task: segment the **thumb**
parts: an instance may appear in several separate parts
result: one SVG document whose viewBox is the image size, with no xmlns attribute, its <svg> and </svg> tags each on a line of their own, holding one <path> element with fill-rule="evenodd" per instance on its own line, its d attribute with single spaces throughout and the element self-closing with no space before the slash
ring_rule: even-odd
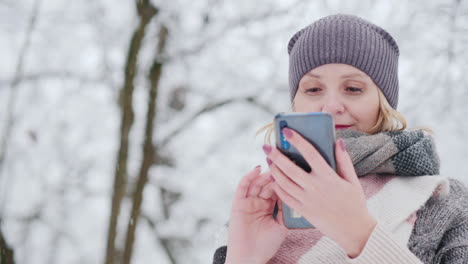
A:
<svg viewBox="0 0 468 264">
<path fill-rule="evenodd" d="M 237 199 L 241 199 L 246 197 L 251 184 L 253 183 L 256 178 L 260 173 L 261 169 L 261 165 L 259 165 L 245 175 L 240 181 L 236 190 L 235 194 L 235 198 Z"/>
<path fill-rule="evenodd" d="M 353 183 L 358 182 L 358 178 L 354 167 L 351 159 L 347 151 L 346 152 L 346 147 L 344 142 L 342 138 L 338 139 L 335 145 L 335 154 L 337 165 L 337 173 L 345 180 L 351 183 Z"/>
</svg>

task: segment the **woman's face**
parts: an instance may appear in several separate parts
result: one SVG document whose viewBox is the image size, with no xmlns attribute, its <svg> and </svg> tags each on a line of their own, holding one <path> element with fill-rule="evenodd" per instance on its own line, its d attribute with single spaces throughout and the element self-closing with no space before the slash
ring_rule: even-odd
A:
<svg viewBox="0 0 468 264">
<path fill-rule="evenodd" d="M 378 88 L 369 76 L 360 70 L 352 66 L 345 64 L 326 64 L 313 69 L 303 76 L 299 83 L 298 89 L 294 99 L 293 111 L 298 112 L 329 112 L 333 117 L 336 129 L 350 129 L 368 133 L 372 127 L 376 124 L 379 111 L 379 103 Z"/>
</svg>

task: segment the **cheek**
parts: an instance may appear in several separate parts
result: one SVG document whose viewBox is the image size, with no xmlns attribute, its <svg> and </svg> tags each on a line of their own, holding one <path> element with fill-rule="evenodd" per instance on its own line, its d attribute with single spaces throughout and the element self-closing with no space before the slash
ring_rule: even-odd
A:
<svg viewBox="0 0 468 264">
<path fill-rule="evenodd" d="M 355 109 L 355 113 L 357 118 L 362 125 L 366 127 L 373 127 L 376 123 L 378 118 L 379 108 L 379 103 L 374 100 L 368 102 L 360 104 Z"/>
<path fill-rule="evenodd" d="M 294 100 L 294 111 L 297 112 L 320 112 L 321 110 L 321 106 L 317 103 L 307 99 L 306 97 L 298 93 L 295 97 Z"/>
</svg>

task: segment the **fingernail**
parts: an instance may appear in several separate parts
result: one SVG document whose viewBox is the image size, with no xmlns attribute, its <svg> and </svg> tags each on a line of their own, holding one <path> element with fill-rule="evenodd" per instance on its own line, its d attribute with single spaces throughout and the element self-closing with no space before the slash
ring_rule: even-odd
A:
<svg viewBox="0 0 468 264">
<path fill-rule="evenodd" d="M 254 169 L 257 169 L 261 167 L 261 165 L 257 165 Z"/>
<path fill-rule="evenodd" d="M 263 149 L 265 153 L 265 154 L 269 154 L 271 151 L 271 146 L 267 144 L 265 144 L 264 146 L 263 144 Z"/>
<path fill-rule="evenodd" d="M 345 143 L 344 143 L 343 139 L 341 139 L 337 140 L 340 141 L 338 143 L 342 151 L 346 151 Z"/>
<path fill-rule="evenodd" d="M 286 138 L 291 138 L 293 135 L 290 129 L 286 127 L 284 127 L 283 130 L 283 134 L 284 134 Z"/>
<path fill-rule="evenodd" d="M 268 158 L 266 158 L 268 165 L 269 167 L 272 163 L 272 161 Z"/>
<path fill-rule="evenodd" d="M 270 179 L 273 181 L 275 181 L 274 177 L 271 175 L 270 174 Z"/>
</svg>

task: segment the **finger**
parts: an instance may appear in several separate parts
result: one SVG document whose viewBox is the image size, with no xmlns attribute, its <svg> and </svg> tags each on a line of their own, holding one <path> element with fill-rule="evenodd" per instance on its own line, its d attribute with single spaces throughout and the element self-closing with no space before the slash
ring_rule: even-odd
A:
<svg viewBox="0 0 468 264">
<path fill-rule="evenodd" d="M 267 155 L 267 159 L 274 163 L 294 182 L 298 185 L 303 187 L 305 184 L 305 178 L 310 175 L 292 161 L 280 151 L 275 147 L 270 147 L 271 151 Z"/>
<path fill-rule="evenodd" d="M 327 162 L 313 144 L 312 144 L 299 133 L 294 130 L 290 128 L 283 128 L 283 133 L 288 141 L 300 152 L 303 157 L 307 162 L 311 168 L 313 168 L 315 174 L 320 175 L 327 175 L 333 170 Z"/>
<path fill-rule="evenodd" d="M 304 190 L 301 186 L 298 185 L 294 182 L 287 176 L 285 174 L 274 162 L 270 166 L 270 170 L 276 183 L 289 194 L 293 197 L 298 200 L 302 197 Z"/>
<path fill-rule="evenodd" d="M 264 186 L 270 181 L 271 181 L 270 176 L 270 171 L 269 171 L 262 173 L 259 177 L 258 176 L 250 186 L 247 196 L 248 197 L 258 197 L 259 194 Z"/>
<path fill-rule="evenodd" d="M 352 161 L 346 149 L 343 139 L 338 139 L 335 145 L 335 149 L 337 165 L 337 171 L 341 178 L 351 183 L 354 183 L 359 182 L 358 178 L 355 171 Z"/>
<path fill-rule="evenodd" d="M 274 182 L 270 177 L 268 184 L 265 185 L 261 190 L 258 196 L 259 197 L 266 200 L 273 199 L 275 198 L 275 193 L 273 189 L 273 186 Z"/>
<path fill-rule="evenodd" d="M 235 197 L 239 199 L 241 198 L 245 198 L 248 192 L 249 188 L 251 184 L 259 174 L 261 169 L 260 165 L 258 165 L 258 166 L 244 176 L 239 183 L 237 189 L 235 193 Z"/>
<path fill-rule="evenodd" d="M 283 201 L 289 206 L 295 210 L 300 211 L 299 209 L 301 208 L 302 204 L 302 203 L 290 195 L 284 190 L 282 189 L 280 185 L 276 184 L 274 186 L 274 190 L 275 192 L 282 201 Z M 281 210 L 283 209 L 281 206 Z"/>
</svg>

